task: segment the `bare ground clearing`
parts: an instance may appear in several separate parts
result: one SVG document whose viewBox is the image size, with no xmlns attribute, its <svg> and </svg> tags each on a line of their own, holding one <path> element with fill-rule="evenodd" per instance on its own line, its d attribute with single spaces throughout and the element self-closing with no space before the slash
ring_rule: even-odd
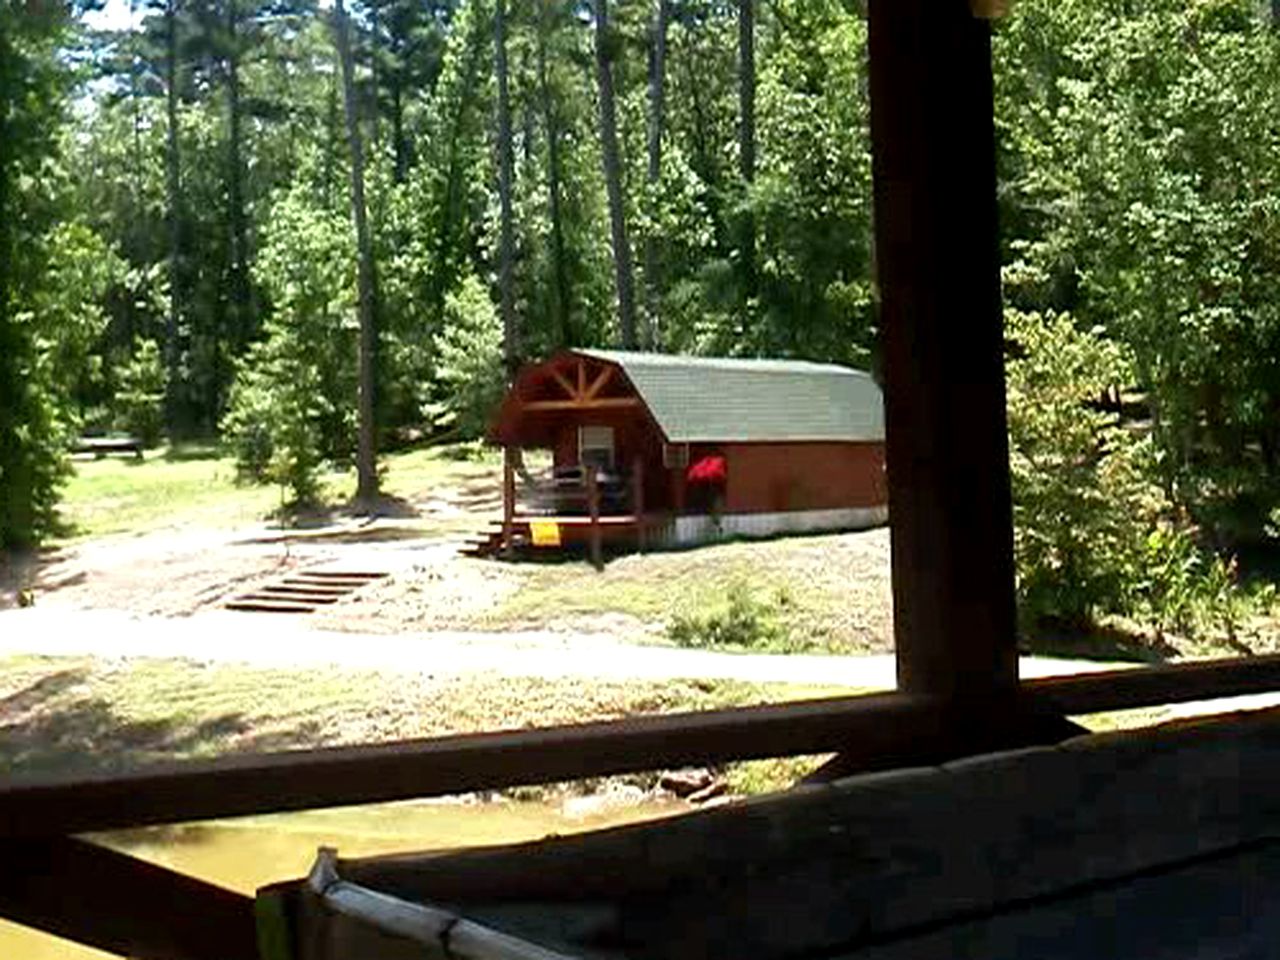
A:
<svg viewBox="0 0 1280 960">
<path fill-rule="evenodd" d="M 732 591 L 744 592 L 783 622 L 801 649 L 844 653 L 883 652 L 892 648 L 887 531 L 723 544 L 689 551 L 617 557 L 601 574 L 581 562 L 508 564 L 459 558 L 453 547 L 462 533 L 481 529 L 501 508 L 495 463 L 456 461 L 438 451 L 424 451 L 391 460 L 382 515 L 370 520 L 338 510 L 292 519 L 292 527 L 262 522 L 227 525 L 244 495 L 213 472 L 208 486 L 222 485 L 223 513 L 208 504 L 193 508 L 190 498 L 167 497 L 157 512 L 136 519 L 136 531 L 70 541 L 28 558 L 0 557 L 0 610 L 25 600 L 43 608 L 83 610 L 107 609 L 151 616 L 182 616 L 203 612 L 297 570 L 322 566 L 387 572 L 391 576 L 307 618 L 309 627 L 362 633 L 536 630 L 646 642 L 658 641 L 671 617 L 723 606 Z M 109 514 L 125 490 L 144 490 L 151 477 L 172 487 L 172 465 L 147 463 L 129 472 L 116 465 L 85 464 L 86 479 L 68 509 L 83 528 L 110 529 Z M 200 480 L 184 474 L 182 481 L 192 487 Z"/>
<path fill-rule="evenodd" d="M 463 559 L 411 567 L 369 588 L 351 602 L 337 604 L 316 616 L 316 626 L 359 632 L 399 632 L 438 629 L 524 629 L 595 633 L 608 632 L 632 640 L 655 639 L 672 616 L 715 607 L 734 589 L 742 589 L 775 612 L 807 649 L 844 653 L 886 652 L 892 649 L 892 630 L 888 531 L 883 529 L 865 532 L 722 544 L 686 551 L 624 556 L 611 561 L 601 573 L 579 562 L 509 564 Z"/>
<path fill-rule="evenodd" d="M 369 519 L 339 508 L 290 518 L 288 524 L 262 521 L 230 527 L 216 508 L 192 508 L 190 501 L 174 504 L 130 531 L 65 542 L 38 553 L 19 556 L 0 554 L 0 610 L 16 606 L 22 593 L 39 605 L 78 609 L 115 609 L 145 615 L 182 616 L 220 605 L 233 594 L 257 586 L 300 567 L 335 563 L 352 564 L 371 563 L 380 569 L 396 569 L 407 564 L 405 548 L 434 545 L 484 524 L 500 506 L 497 477 L 491 464 L 434 460 L 391 475 L 379 517 Z M 115 487 L 72 501 L 68 507 L 73 527 L 81 517 L 90 525 L 101 526 L 100 517 L 119 498 Z M 146 474 L 138 473 L 138 484 L 146 484 Z"/>
</svg>

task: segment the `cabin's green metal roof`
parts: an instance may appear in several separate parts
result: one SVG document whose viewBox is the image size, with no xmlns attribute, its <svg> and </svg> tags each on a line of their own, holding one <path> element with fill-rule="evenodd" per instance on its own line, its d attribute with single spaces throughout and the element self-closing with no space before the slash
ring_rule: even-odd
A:
<svg viewBox="0 0 1280 960">
<path fill-rule="evenodd" d="M 670 442 L 880 441 L 884 438 L 882 392 L 868 373 L 841 366 L 798 361 L 723 359 L 584 349 L 573 353 L 618 365 L 636 389 Z"/>
</svg>

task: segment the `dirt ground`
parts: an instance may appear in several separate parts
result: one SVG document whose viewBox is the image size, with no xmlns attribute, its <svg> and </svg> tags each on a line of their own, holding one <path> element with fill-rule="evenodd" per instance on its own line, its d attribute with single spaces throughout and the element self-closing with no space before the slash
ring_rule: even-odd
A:
<svg viewBox="0 0 1280 960">
<path fill-rule="evenodd" d="M 315 617 L 318 627 L 356 632 L 412 632 L 437 629 L 468 630 L 549 630 L 612 635 L 641 642 L 655 638 L 673 615 L 716 606 L 737 585 L 774 607 L 808 647 L 846 653 L 889 652 L 893 646 L 888 530 L 878 529 L 860 532 L 712 545 L 689 550 L 616 557 L 600 573 L 583 563 L 508 563 L 460 558 L 414 566 L 369 587 L 351 601 L 337 604 Z"/>
<path fill-rule="evenodd" d="M 888 530 L 724 544 L 677 552 L 615 557 L 602 573 L 581 562 L 508 564 L 459 556 L 462 535 L 483 529 L 499 510 L 498 482 L 477 464 L 451 484 L 433 483 L 429 491 L 397 490 L 374 520 L 338 511 L 289 528 L 265 522 L 234 528 L 203 523 L 200 516 L 134 534 L 115 534 L 66 544 L 30 557 L 0 557 L 0 610 L 28 603 L 51 609 L 122 611 L 139 616 L 180 617 L 215 609 L 234 597 L 301 569 L 321 568 L 383 572 L 387 577 L 304 619 L 311 628 L 385 634 L 454 631 L 549 630 L 566 634 L 607 634 L 625 641 L 653 642 L 677 613 L 711 608 L 740 586 L 780 611 L 793 631 L 805 638 L 805 649 L 879 653 L 892 649 Z"/>
<path fill-rule="evenodd" d="M 456 541 L 464 533 L 480 529 L 500 510 L 499 481 L 480 466 L 467 468 L 457 482 L 385 498 L 377 518 L 356 517 L 344 510 L 294 518 L 288 526 L 266 521 L 236 528 L 209 522 L 199 516 L 179 519 L 160 528 L 69 543 L 37 553 L 18 556 L 0 553 L 0 611 L 26 601 L 59 608 L 123 610 L 140 615 L 182 616 L 217 607 L 233 596 L 301 568 L 336 564 L 353 569 L 362 565 L 389 571 L 406 566 L 407 552 L 416 547 L 436 547 Z"/>
</svg>

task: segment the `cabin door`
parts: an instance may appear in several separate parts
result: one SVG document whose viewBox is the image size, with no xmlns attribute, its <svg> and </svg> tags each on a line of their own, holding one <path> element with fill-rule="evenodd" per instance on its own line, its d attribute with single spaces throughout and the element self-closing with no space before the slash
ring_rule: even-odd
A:
<svg viewBox="0 0 1280 960">
<path fill-rule="evenodd" d="M 604 472 L 613 472 L 615 464 L 615 447 L 614 428 L 606 426 L 580 426 L 579 431 L 579 463 L 585 467 L 593 467 Z"/>
</svg>

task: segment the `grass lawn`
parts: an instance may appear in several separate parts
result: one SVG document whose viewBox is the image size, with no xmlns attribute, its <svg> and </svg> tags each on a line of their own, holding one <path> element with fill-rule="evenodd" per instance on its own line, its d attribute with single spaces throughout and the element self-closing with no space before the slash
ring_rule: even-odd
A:
<svg viewBox="0 0 1280 960">
<path fill-rule="evenodd" d="M 10 776 L 118 771 L 160 761 L 211 757 L 225 754 L 372 742 L 499 729 L 509 729 L 848 694 L 847 689 L 725 682 L 592 682 L 491 677 L 441 678 L 392 671 L 262 669 L 174 660 L 118 660 L 13 656 L 0 659 L 0 771 Z M 783 786 L 817 761 L 785 761 L 736 765 L 728 779 L 732 785 L 757 790 Z"/>
<path fill-rule="evenodd" d="M 676 617 L 729 617 L 730 596 L 745 597 L 749 615 L 764 623 L 738 625 L 739 643 L 713 645 L 782 652 L 806 651 L 840 653 L 883 652 L 891 649 L 891 631 L 887 532 L 882 530 L 860 534 L 795 537 L 768 541 L 727 543 L 685 551 L 621 557 L 608 564 L 602 573 L 583 563 L 529 565 L 519 568 L 520 585 L 487 616 L 491 626 L 552 626 L 559 618 L 622 614 L 649 623 L 668 624 Z"/>
<path fill-rule="evenodd" d="M 187 445 L 148 452 L 144 460 L 113 458 L 75 461 L 75 472 L 64 490 L 61 512 L 71 540 L 111 534 L 141 532 L 194 521 L 197 525 L 225 527 L 259 522 L 284 505 L 280 487 L 238 482 L 234 462 L 210 446 Z M 487 453 L 478 460 L 456 460 L 455 448 L 437 447 L 383 456 L 381 461 L 384 493 L 408 502 L 441 485 L 464 483 L 493 475 L 500 462 L 496 453 Z M 328 472 L 322 479 L 326 504 L 342 504 L 349 500 L 355 492 L 354 470 Z"/>
</svg>

